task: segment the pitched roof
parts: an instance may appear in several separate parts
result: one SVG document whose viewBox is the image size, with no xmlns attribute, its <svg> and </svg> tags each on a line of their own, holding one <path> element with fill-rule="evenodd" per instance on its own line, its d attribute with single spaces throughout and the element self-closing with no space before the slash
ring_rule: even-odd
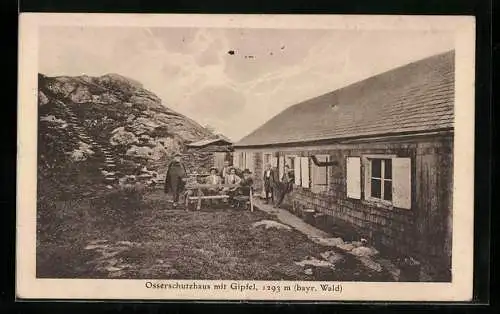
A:
<svg viewBox="0 0 500 314">
<path fill-rule="evenodd" d="M 408 64 L 320 96 L 289 107 L 235 144 L 236 147 L 307 142 L 312 141 L 393 134 L 427 131 L 452 128 L 454 119 L 454 50 Z"/>
<path fill-rule="evenodd" d="M 232 143 L 224 138 L 218 137 L 216 138 L 211 138 L 205 139 L 195 142 L 187 144 L 188 147 L 202 147 L 220 142 L 223 145 L 232 145 Z"/>
</svg>

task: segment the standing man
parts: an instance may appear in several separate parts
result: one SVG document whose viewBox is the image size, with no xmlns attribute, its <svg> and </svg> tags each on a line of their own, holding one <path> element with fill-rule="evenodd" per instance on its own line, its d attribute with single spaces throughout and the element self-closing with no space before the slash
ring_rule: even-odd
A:
<svg viewBox="0 0 500 314">
<path fill-rule="evenodd" d="M 271 201 L 274 202 L 274 192 L 273 190 L 275 186 L 275 173 L 270 164 L 266 164 L 266 168 L 264 172 L 263 177 L 264 186 L 266 202 L 264 203 L 268 204 L 269 202 L 269 198 L 271 198 Z"/>
<path fill-rule="evenodd" d="M 181 153 L 176 153 L 172 162 L 168 166 L 165 180 L 165 184 L 164 189 L 165 193 L 171 193 L 173 197 L 173 207 L 175 208 L 177 207 L 180 193 L 184 190 L 184 179 L 188 176 L 184 165 L 181 161 Z"/>
<path fill-rule="evenodd" d="M 275 206 L 276 208 L 280 207 L 286 195 L 292 191 L 293 187 L 294 176 L 293 171 L 291 171 L 288 165 L 285 165 L 283 175 L 281 179 L 279 199 Z"/>
<path fill-rule="evenodd" d="M 224 163 L 224 165 L 219 174 L 225 184 L 226 178 L 229 174 L 231 169 L 230 162 L 227 160 L 225 160 Z"/>
</svg>

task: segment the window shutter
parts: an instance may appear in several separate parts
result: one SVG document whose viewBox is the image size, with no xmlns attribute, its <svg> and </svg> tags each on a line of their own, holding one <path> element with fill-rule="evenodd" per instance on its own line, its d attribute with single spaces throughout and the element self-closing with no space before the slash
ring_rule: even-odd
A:
<svg viewBox="0 0 500 314">
<path fill-rule="evenodd" d="M 301 179 L 302 187 L 307 188 L 311 187 L 310 186 L 310 182 L 309 165 L 309 158 L 307 157 L 301 157 Z"/>
<path fill-rule="evenodd" d="M 272 156 L 271 159 L 271 165 L 274 169 L 275 168 L 278 166 L 278 158 L 274 156 Z"/>
<path fill-rule="evenodd" d="M 244 152 L 240 152 L 239 161 L 238 167 L 243 170 L 244 170 L 245 166 L 245 154 Z"/>
<path fill-rule="evenodd" d="M 347 160 L 347 174 L 346 172 L 347 196 L 348 198 L 359 199 L 361 198 L 361 161 L 359 157 L 348 157 Z"/>
<path fill-rule="evenodd" d="M 240 154 L 239 152 L 235 152 L 234 154 L 233 152 L 233 164 L 234 166 L 239 168 L 240 164 Z"/>
<path fill-rule="evenodd" d="M 245 155 L 245 168 L 246 168 L 253 172 L 253 153 L 249 152 L 248 151 Z"/>
<path fill-rule="evenodd" d="M 285 159 L 282 155 L 280 158 L 279 156 L 279 177 L 280 181 L 283 176 L 284 172 Z"/>
<path fill-rule="evenodd" d="M 301 184 L 301 161 L 300 157 L 295 157 L 294 166 L 294 175 L 295 179 L 294 180 L 296 185 L 300 186 Z"/>
<path fill-rule="evenodd" d="M 411 209 L 411 158 L 392 158 L 392 169 L 393 181 L 392 188 L 393 206 L 406 209 Z"/>
</svg>

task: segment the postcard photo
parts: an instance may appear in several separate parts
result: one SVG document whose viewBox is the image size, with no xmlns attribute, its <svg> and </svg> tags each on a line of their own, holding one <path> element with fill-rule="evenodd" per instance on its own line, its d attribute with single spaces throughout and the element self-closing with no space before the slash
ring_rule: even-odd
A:
<svg viewBox="0 0 500 314">
<path fill-rule="evenodd" d="M 474 107 L 474 18 L 449 16 L 235 15 L 45 14 L 26 13 L 20 19 L 17 262 L 17 293 L 19 298 L 89 299 L 306 300 L 463 301 L 472 298 Z"/>
</svg>

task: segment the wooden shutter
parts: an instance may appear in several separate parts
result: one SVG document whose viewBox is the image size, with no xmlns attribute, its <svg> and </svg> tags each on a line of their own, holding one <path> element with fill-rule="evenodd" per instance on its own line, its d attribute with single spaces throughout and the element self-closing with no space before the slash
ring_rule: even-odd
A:
<svg viewBox="0 0 500 314">
<path fill-rule="evenodd" d="M 411 209 L 411 158 L 392 158 L 392 174 L 393 178 L 392 189 L 393 206 L 406 209 Z"/>
<path fill-rule="evenodd" d="M 234 152 L 233 155 L 233 166 L 236 167 L 240 168 L 240 153 L 238 152 Z"/>
<path fill-rule="evenodd" d="M 301 161 L 300 157 L 295 157 L 294 166 L 294 179 L 295 185 L 301 186 Z"/>
<path fill-rule="evenodd" d="M 245 155 L 245 168 L 248 169 L 253 172 L 253 153 L 251 152 L 246 152 Z"/>
<path fill-rule="evenodd" d="M 279 159 L 279 175 L 280 181 L 284 173 L 285 158 L 284 156 L 280 156 Z"/>
<path fill-rule="evenodd" d="M 346 185 L 347 195 L 348 198 L 359 199 L 361 198 L 361 161 L 359 157 L 347 157 Z"/>
<path fill-rule="evenodd" d="M 274 168 L 278 166 L 278 158 L 274 156 L 272 156 L 271 159 L 271 166 Z"/>
<path fill-rule="evenodd" d="M 311 187 L 310 186 L 310 182 L 309 165 L 309 158 L 307 157 L 301 157 L 301 179 L 302 187 L 307 188 Z"/>
</svg>

